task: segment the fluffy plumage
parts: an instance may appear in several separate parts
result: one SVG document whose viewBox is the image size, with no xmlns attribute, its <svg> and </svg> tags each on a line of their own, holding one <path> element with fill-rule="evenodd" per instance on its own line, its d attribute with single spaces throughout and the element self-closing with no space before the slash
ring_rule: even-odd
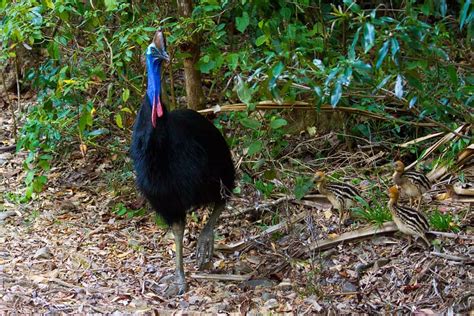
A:
<svg viewBox="0 0 474 316">
<path fill-rule="evenodd" d="M 224 138 L 216 127 L 197 112 L 190 110 L 177 110 L 168 112 L 161 99 L 161 63 L 169 58 L 165 48 L 164 35 L 159 30 L 146 52 L 148 78 L 147 93 L 135 121 L 130 152 L 134 163 L 137 186 L 150 203 L 156 212 L 162 216 L 171 227 L 175 238 L 176 254 L 176 282 L 165 291 L 168 296 L 185 293 L 186 285 L 183 264 L 183 238 L 186 213 L 198 207 L 213 204 L 214 208 L 207 223 L 201 233 L 197 245 L 196 258 L 199 268 L 205 268 L 212 260 L 214 245 L 214 227 L 227 199 L 234 188 L 235 171 L 228 146 Z"/>
<path fill-rule="evenodd" d="M 389 198 L 388 207 L 392 215 L 394 221 L 400 231 L 410 237 L 413 236 L 416 238 L 420 237 L 429 247 L 431 245 L 426 237 L 426 234 L 429 230 L 429 224 L 426 216 L 422 213 L 416 210 L 402 205 L 398 205 L 399 192 L 398 187 L 394 186 L 389 189 Z"/>
<path fill-rule="evenodd" d="M 344 218 L 345 211 L 356 205 L 357 201 L 356 197 L 361 197 L 359 190 L 353 186 L 346 183 L 333 183 L 327 182 L 325 172 L 319 171 L 315 173 L 314 181 L 316 182 L 316 186 L 319 192 L 327 198 L 335 209 L 339 211 L 339 224 L 341 224 Z"/>
<path fill-rule="evenodd" d="M 151 108 L 147 97 L 144 102 L 138 114 L 134 128 L 131 154 L 137 174 L 137 186 L 154 208 L 171 226 L 174 222 L 184 221 L 186 212 L 196 207 L 225 201 L 234 187 L 235 172 L 227 143 L 217 128 L 200 114 L 191 110 L 178 110 L 167 112 L 158 120 L 156 128 L 152 126 L 150 118 L 151 114 Z"/>
<path fill-rule="evenodd" d="M 404 194 L 409 197 L 410 201 L 410 206 L 414 205 L 413 200 L 418 200 L 418 205 L 417 209 L 419 209 L 422 201 L 422 196 L 426 191 L 430 190 L 432 185 L 430 181 L 423 173 L 416 171 L 405 171 L 405 167 L 404 163 L 400 161 L 396 161 L 394 164 L 394 169 L 393 180 L 394 184 L 398 186 L 402 192 Z"/>
</svg>

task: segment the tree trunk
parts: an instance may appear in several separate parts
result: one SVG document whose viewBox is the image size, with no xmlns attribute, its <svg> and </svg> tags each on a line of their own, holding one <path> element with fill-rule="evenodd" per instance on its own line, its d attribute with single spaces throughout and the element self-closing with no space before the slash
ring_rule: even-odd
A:
<svg viewBox="0 0 474 316">
<path fill-rule="evenodd" d="M 195 67 L 200 57 L 199 34 L 194 33 L 188 42 L 181 45 L 180 49 L 190 55 L 183 60 L 184 68 L 187 102 L 189 108 L 196 110 L 203 109 L 204 107 L 205 99 L 201 82 L 201 73 Z M 179 14 L 183 17 L 189 18 L 192 14 L 193 8 L 193 0 L 177 0 Z"/>
</svg>

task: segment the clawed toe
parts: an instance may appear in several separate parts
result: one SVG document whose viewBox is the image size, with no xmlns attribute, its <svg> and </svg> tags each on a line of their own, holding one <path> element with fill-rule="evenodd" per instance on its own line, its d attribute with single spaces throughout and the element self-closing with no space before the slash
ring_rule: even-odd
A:
<svg viewBox="0 0 474 316">
<path fill-rule="evenodd" d="M 187 286 L 185 280 L 173 275 L 163 277 L 153 289 L 155 292 L 163 294 L 166 297 L 172 297 L 186 293 Z"/>
<path fill-rule="evenodd" d="M 196 252 L 196 263 L 200 271 L 209 268 L 211 264 L 212 260 L 214 247 L 214 243 L 213 232 L 208 233 L 203 231 L 200 236 L 198 242 Z"/>
</svg>

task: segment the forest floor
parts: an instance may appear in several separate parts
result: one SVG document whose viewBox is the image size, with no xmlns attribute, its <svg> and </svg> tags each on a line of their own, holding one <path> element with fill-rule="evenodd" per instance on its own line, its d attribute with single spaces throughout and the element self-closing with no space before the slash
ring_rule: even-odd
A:
<svg viewBox="0 0 474 316">
<path fill-rule="evenodd" d="M 29 203 L 19 203 L 16 198 L 23 193 L 23 162 L 27 153 L 0 152 L 0 313 L 146 313 L 198 315 L 202 313 L 242 314 L 291 313 L 302 314 L 325 313 L 411 313 L 426 315 L 442 312 L 472 312 L 474 305 L 474 244 L 472 236 L 473 216 L 467 210 L 468 206 L 447 200 L 440 202 L 430 199 L 442 190 L 436 186 L 425 198 L 425 207 L 451 213 L 459 218 L 461 229 L 460 238 L 436 237 L 437 250 L 415 247 L 405 250 L 408 241 L 398 234 L 374 234 L 365 239 L 357 238 L 320 249 L 313 247 L 319 241 L 335 238 L 346 232 L 357 232 L 368 224 L 357 221 L 342 231 L 337 230 L 337 215 L 329 211 L 329 204 L 317 198 L 298 201 L 291 197 L 277 196 L 267 199 L 247 189 L 231 200 L 216 229 L 216 247 L 213 270 L 204 272 L 197 271 L 193 261 L 196 242 L 207 211 L 200 210 L 188 220 L 185 236 L 184 260 L 189 289 L 184 295 L 173 298 L 163 296 L 160 280 L 174 272 L 173 238 L 170 231 L 155 224 L 152 213 L 131 218 L 117 216 L 112 210 L 120 203 L 130 208 L 143 202 L 137 197 L 130 171 L 125 181 L 120 181 L 121 170 L 130 170 L 130 162 L 118 163 L 117 154 L 90 149 L 86 157 L 82 157 L 77 147 L 70 152 L 63 153 L 50 172 L 47 189 Z M 356 165 L 360 168 L 372 168 L 366 152 L 346 152 L 341 150 L 334 153 L 338 158 L 329 163 L 333 169 L 343 165 Z M 11 129 L 12 120 L 4 108 L 0 115 L 0 143 L 4 146 L 13 144 Z M 310 136 L 300 136 L 309 144 L 308 150 L 317 147 Z M 379 176 L 389 180 L 389 170 Z M 267 234 L 261 233 L 270 228 L 275 230 Z M 300 155 L 300 150 L 288 152 Z M 276 227 L 279 221 L 288 223 Z M 299 138 L 292 147 L 303 141 Z"/>
</svg>

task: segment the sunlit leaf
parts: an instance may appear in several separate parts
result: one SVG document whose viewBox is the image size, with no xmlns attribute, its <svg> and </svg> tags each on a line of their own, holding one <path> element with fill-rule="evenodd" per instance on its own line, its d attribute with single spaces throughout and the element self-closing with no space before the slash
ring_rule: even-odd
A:
<svg viewBox="0 0 474 316">
<path fill-rule="evenodd" d="M 252 92 L 248 86 L 246 82 L 244 82 L 242 78 L 240 76 L 236 76 L 236 88 L 237 94 L 240 100 L 244 103 L 248 105 L 250 102 L 252 98 Z"/>
<path fill-rule="evenodd" d="M 466 21 L 466 19 L 469 9 L 471 2 L 470 0 L 466 0 L 460 14 L 460 29 L 462 29 Z"/>
<path fill-rule="evenodd" d="M 389 45 L 389 41 L 386 41 L 380 49 L 378 53 L 378 56 L 376 64 L 376 69 L 379 69 L 383 62 L 388 52 Z"/>
<path fill-rule="evenodd" d="M 115 120 L 116 124 L 119 128 L 123 128 L 122 115 L 121 117 L 120 113 L 116 113 L 118 114 L 115 114 Z"/>
<path fill-rule="evenodd" d="M 364 28 L 364 42 L 363 40 L 364 52 L 366 53 L 374 46 L 375 40 L 375 30 L 374 26 L 370 23 L 365 23 Z"/>
<path fill-rule="evenodd" d="M 342 95 L 342 85 L 340 82 L 336 82 L 335 86 L 331 94 L 330 102 L 332 107 L 335 108 L 338 103 Z"/>
<path fill-rule="evenodd" d="M 413 108 L 416 103 L 417 99 L 417 96 L 414 96 L 414 97 L 410 99 L 409 103 L 409 107 L 410 109 Z"/>
<path fill-rule="evenodd" d="M 396 80 L 394 92 L 396 97 L 401 98 L 403 97 L 403 77 L 399 74 L 398 73 Z"/>
<path fill-rule="evenodd" d="M 400 47 L 399 44 L 398 40 L 395 38 L 391 38 L 391 51 L 392 59 L 397 65 L 398 63 L 398 58 L 396 56 L 398 52 Z"/>
<path fill-rule="evenodd" d="M 129 98 L 130 94 L 130 90 L 127 88 L 126 87 L 123 91 L 122 95 L 122 99 L 125 103 Z"/>
<path fill-rule="evenodd" d="M 109 11 L 115 10 L 118 6 L 117 0 L 104 0 L 104 3 L 106 7 L 106 10 Z"/>
<path fill-rule="evenodd" d="M 353 39 L 352 43 L 349 48 L 348 55 L 349 59 L 354 60 L 356 56 L 355 53 L 355 47 L 358 41 L 361 28 L 362 27 L 359 27 L 356 32 Z"/>
</svg>

